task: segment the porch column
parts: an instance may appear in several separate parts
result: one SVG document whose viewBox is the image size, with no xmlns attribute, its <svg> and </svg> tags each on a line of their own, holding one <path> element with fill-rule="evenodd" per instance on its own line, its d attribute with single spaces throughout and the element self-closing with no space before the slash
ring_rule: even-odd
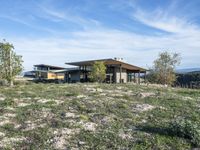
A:
<svg viewBox="0 0 200 150">
<path fill-rule="evenodd" d="M 138 82 L 140 85 L 140 70 L 138 73 Z"/>
<path fill-rule="evenodd" d="M 146 84 L 146 70 L 144 73 L 144 81 Z"/>
<path fill-rule="evenodd" d="M 134 83 L 136 83 L 136 76 L 134 71 Z"/>
<path fill-rule="evenodd" d="M 84 82 L 86 82 L 86 66 L 84 66 Z"/>
<path fill-rule="evenodd" d="M 120 64 L 120 83 L 123 83 L 121 81 L 122 77 L 121 72 L 122 74 L 122 68 Z"/>
</svg>

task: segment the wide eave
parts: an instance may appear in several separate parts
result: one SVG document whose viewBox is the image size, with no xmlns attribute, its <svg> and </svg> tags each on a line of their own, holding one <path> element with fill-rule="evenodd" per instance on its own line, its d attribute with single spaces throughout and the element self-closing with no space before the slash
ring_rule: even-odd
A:
<svg viewBox="0 0 200 150">
<path fill-rule="evenodd" d="M 87 61 L 71 62 L 65 64 L 76 66 L 91 66 L 96 62 L 101 61 L 105 63 L 105 65 L 108 65 L 106 66 L 110 65 L 121 66 L 121 67 L 130 71 L 133 71 L 146 72 L 146 69 L 136 66 L 120 61 L 113 59 L 101 59 L 97 60 L 91 60 Z"/>
</svg>

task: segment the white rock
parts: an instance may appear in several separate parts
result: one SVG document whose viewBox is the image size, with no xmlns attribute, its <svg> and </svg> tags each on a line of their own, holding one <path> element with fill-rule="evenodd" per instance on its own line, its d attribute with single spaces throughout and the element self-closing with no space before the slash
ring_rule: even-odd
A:
<svg viewBox="0 0 200 150">
<path fill-rule="evenodd" d="M 88 96 L 84 95 L 78 95 L 77 98 L 86 98 Z"/>
<path fill-rule="evenodd" d="M 138 104 L 132 109 L 137 112 L 142 112 L 151 110 L 155 108 L 156 107 L 148 104 Z"/>
<path fill-rule="evenodd" d="M 141 92 L 143 93 L 139 93 L 139 96 L 142 98 L 149 97 L 156 96 L 156 94 L 152 92 Z"/>
<path fill-rule="evenodd" d="M 6 99 L 4 97 L 0 97 L 0 101 L 4 101 Z"/>
<path fill-rule="evenodd" d="M 0 133 L 0 137 L 4 137 L 5 135 L 5 133 L 1 132 Z"/>
<path fill-rule="evenodd" d="M 3 116 L 12 118 L 17 116 L 16 115 L 15 113 L 11 114 L 13 113 L 5 113 Z"/>
<path fill-rule="evenodd" d="M 65 113 L 65 117 L 68 118 L 78 118 L 80 116 L 75 114 L 76 113 L 67 112 L 69 113 Z"/>
<path fill-rule="evenodd" d="M 103 90 L 99 88 L 97 88 L 96 91 L 99 92 L 103 92 Z"/>
<path fill-rule="evenodd" d="M 83 123 L 83 128 L 88 131 L 93 131 L 93 133 L 96 129 L 97 125 L 96 123 L 88 122 L 84 124 Z"/>
<path fill-rule="evenodd" d="M 21 102 L 23 103 L 18 103 L 18 105 L 16 106 L 20 107 L 24 107 L 32 104 L 28 103 L 25 103 Z"/>
<path fill-rule="evenodd" d="M 0 122 L 0 126 L 2 126 L 6 124 L 11 123 L 10 120 L 5 119 L 1 121 Z"/>
</svg>

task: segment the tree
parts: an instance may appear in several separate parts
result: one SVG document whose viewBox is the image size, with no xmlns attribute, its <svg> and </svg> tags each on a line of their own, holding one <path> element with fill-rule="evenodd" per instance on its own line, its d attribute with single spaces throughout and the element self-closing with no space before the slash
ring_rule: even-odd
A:
<svg viewBox="0 0 200 150">
<path fill-rule="evenodd" d="M 93 81 L 96 81 L 101 83 L 102 82 L 106 79 L 106 67 L 104 63 L 105 62 L 99 61 L 97 61 L 93 64 L 90 76 Z"/>
<path fill-rule="evenodd" d="M 160 53 L 158 57 L 154 62 L 154 66 L 153 67 L 150 71 L 150 75 L 149 73 L 150 79 L 154 79 L 154 82 L 165 85 L 171 85 L 176 81 L 175 68 L 176 66 L 180 64 L 181 59 L 180 54 L 176 53 L 173 53 L 171 54 L 166 51 Z M 152 77 L 154 78 L 151 78 Z"/>
<path fill-rule="evenodd" d="M 11 86 L 13 85 L 14 77 L 15 79 L 16 75 L 20 74 L 23 69 L 22 65 L 23 61 L 22 60 L 22 56 L 17 55 L 13 50 L 14 50 L 14 46 L 13 45 L 9 43 L 4 40 L 2 41 L 4 42 L 0 42 L 0 79 L 2 79 L 6 80 L 9 84 Z"/>
</svg>

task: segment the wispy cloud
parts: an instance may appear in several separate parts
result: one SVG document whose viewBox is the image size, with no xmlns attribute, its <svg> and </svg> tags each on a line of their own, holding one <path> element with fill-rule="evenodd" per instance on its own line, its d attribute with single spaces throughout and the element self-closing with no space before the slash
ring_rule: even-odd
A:
<svg viewBox="0 0 200 150">
<path fill-rule="evenodd" d="M 170 53 L 175 51 L 181 53 L 183 58 L 182 65 L 183 67 L 194 66 L 199 66 L 198 61 L 200 57 L 200 54 L 198 53 L 200 46 L 199 44 L 196 45 L 190 44 L 194 39 L 183 38 L 175 36 L 161 37 L 154 37 L 139 35 L 117 30 L 107 29 L 97 31 L 95 30 L 90 30 L 78 32 L 74 32 L 70 39 L 60 38 L 33 39 L 13 39 L 13 42 L 19 52 L 20 53 L 24 53 L 24 58 L 26 61 L 26 68 L 30 68 L 35 62 L 40 63 L 50 63 L 63 66 L 65 62 L 70 61 L 74 61 L 82 59 L 108 58 L 119 57 L 124 57 L 124 59 L 131 63 L 145 67 L 151 65 L 157 54 L 163 50 L 168 50 Z"/>
<path fill-rule="evenodd" d="M 146 25 L 159 29 L 165 31 L 173 33 L 186 34 L 192 34 L 196 32 L 197 30 L 199 33 L 199 28 L 195 25 L 190 22 L 183 17 L 184 18 L 179 18 L 175 16 L 171 15 L 170 15 L 163 10 L 159 9 L 158 9 L 153 12 L 146 12 L 142 10 L 137 10 L 133 15 L 134 18 L 143 23 Z"/>
<path fill-rule="evenodd" d="M 85 29 L 97 27 L 101 25 L 102 24 L 98 21 L 97 20 L 85 17 L 82 17 L 76 14 L 72 11 L 66 9 L 64 10 L 59 10 L 51 5 L 45 3 L 45 4 L 39 6 L 39 7 L 43 13 L 41 14 L 37 14 L 41 17 L 43 17 L 52 21 L 59 22 L 70 22 L 80 26 L 81 27 Z"/>
<path fill-rule="evenodd" d="M 178 15 L 173 12 L 177 9 L 177 3 L 173 2 L 168 8 L 156 7 L 153 11 L 139 6 L 137 0 L 131 1 L 132 0 L 126 1 L 118 0 L 119 4 L 113 5 L 109 2 L 116 2 L 111 0 L 106 3 L 107 11 L 112 13 L 106 15 L 116 15 L 112 12 L 115 12 L 118 14 L 123 13 L 121 17 L 125 16 L 131 20 L 123 22 L 130 27 L 134 23 L 140 31 L 145 30 L 141 33 L 127 30 L 126 28 L 120 29 L 115 26 L 106 26 L 105 22 L 94 19 L 90 16 L 86 16 L 80 13 L 83 11 L 76 12 L 77 8 L 63 9 L 53 5 L 54 0 L 43 3 L 38 3 L 34 9 L 33 20 L 21 16 L 13 17 L 13 15 L 2 15 L 8 19 L 9 19 L 31 27 L 32 28 L 51 33 L 51 36 L 41 36 L 38 32 L 38 37 L 31 38 L 26 36 L 12 37 L 4 37 L 14 44 L 17 52 L 23 56 L 26 70 L 30 70 L 35 63 L 44 63 L 65 66 L 64 63 L 68 61 L 74 61 L 88 59 L 108 58 L 117 57 L 122 57 L 130 63 L 144 67 L 151 66 L 152 62 L 156 58 L 158 53 L 164 50 L 171 52 L 178 52 L 182 54 L 182 62 L 181 67 L 197 67 L 200 65 L 199 61 L 200 55 L 199 51 L 200 47 L 199 38 L 200 40 L 200 26 L 191 21 L 190 16 Z M 72 24 L 72 26 L 79 26 L 80 28 L 73 30 L 68 30 L 68 24 Z M 145 34 L 147 28 L 153 28 L 152 34 Z M 167 34 L 153 34 L 153 32 L 159 32 L 159 30 L 167 32 Z M 93 5 L 87 7 L 88 11 L 94 11 Z M 45 26 L 46 21 L 52 23 L 50 26 Z M 110 20 L 109 24 L 113 25 L 112 20 Z M 59 30 L 59 25 L 64 28 L 60 29 Z M 101 13 L 105 11 L 103 11 L 96 12 Z M 37 22 L 42 20 L 42 22 Z"/>
</svg>

